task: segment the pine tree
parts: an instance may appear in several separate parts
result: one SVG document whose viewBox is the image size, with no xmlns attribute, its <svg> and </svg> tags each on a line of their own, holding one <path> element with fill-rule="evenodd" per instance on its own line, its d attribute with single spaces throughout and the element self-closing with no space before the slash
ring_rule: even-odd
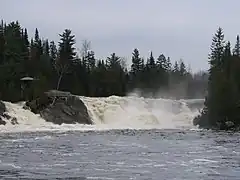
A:
<svg viewBox="0 0 240 180">
<path fill-rule="evenodd" d="M 45 40 L 43 44 L 43 53 L 48 56 L 49 56 L 50 52 L 50 48 L 48 40 Z"/>
<path fill-rule="evenodd" d="M 167 69 L 167 61 L 166 57 L 162 54 L 157 58 L 156 65 L 157 63 L 158 68 L 163 69 Z"/>
<path fill-rule="evenodd" d="M 231 52 L 231 45 L 230 41 L 228 41 L 225 46 L 224 51 L 224 55 L 223 53 L 224 57 L 230 57 L 232 55 Z"/>
<path fill-rule="evenodd" d="M 219 27 L 219 28 L 215 34 L 214 38 L 213 36 L 212 44 L 210 50 L 211 48 L 211 52 L 209 56 L 210 61 L 209 62 L 211 67 L 215 67 L 221 64 L 222 58 L 224 52 L 224 48 L 225 44 L 223 31 L 222 28 Z"/>
<path fill-rule="evenodd" d="M 178 61 L 175 61 L 173 65 L 172 70 L 170 73 L 171 83 L 171 85 L 180 83 L 180 78 L 181 80 L 180 75 L 180 66 Z"/>
<path fill-rule="evenodd" d="M 111 57 L 107 57 L 106 64 L 107 62 L 107 67 L 110 69 L 119 68 L 120 66 L 120 64 L 121 58 L 115 55 L 117 54 L 113 53 L 109 56 Z"/>
<path fill-rule="evenodd" d="M 59 75 L 58 83 L 57 86 L 57 90 L 58 90 L 60 86 L 61 80 L 64 74 L 67 73 L 71 64 L 75 58 L 76 54 L 74 46 L 75 42 L 75 36 L 73 35 L 71 35 L 71 30 L 67 29 L 65 29 L 65 31 L 61 34 L 59 35 L 60 37 L 58 57 L 56 63 L 56 69 Z"/>
<path fill-rule="evenodd" d="M 157 58 L 156 65 L 157 63 L 158 72 L 159 86 L 164 87 L 166 87 L 168 83 L 169 77 L 169 68 L 170 70 L 169 66 L 171 64 L 167 61 L 170 61 L 170 59 L 166 59 L 166 57 L 162 54 Z"/>
<path fill-rule="evenodd" d="M 186 66 L 182 60 L 180 60 L 179 64 L 180 62 L 179 72 L 181 77 L 184 77 L 186 74 L 187 73 Z"/>
<path fill-rule="evenodd" d="M 147 61 L 147 65 L 146 63 L 147 68 L 152 69 L 150 68 L 155 68 L 156 63 L 155 65 L 155 59 L 154 59 L 152 51 L 151 50 L 150 56 Z"/>
<path fill-rule="evenodd" d="M 180 70 L 179 65 L 177 61 L 175 61 L 173 68 L 173 72 L 178 73 Z"/>
<path fill-rule="evenodd" d="M 53 40 L 52 42 L 51 40 L 50 45 L 50 56 L 52 60 L 52 62 L 56 60 L 57 54 L 57 48 Z"/>
<path fill-rule="evenodd" d="M 169 56 L 167 59 L 167 69 L 169 73 L 171 70 L 171 65 L 172 67 L 171 61 Z"/>
<path fill-rule="evenodd" d="M 209 71 L 208 90 L 208 95 L 205 101 L 205 105 L 206 105 L 204 112 L 206 115 L 207 120 L 205 120 L 205 125 L 210 126 L 216 126 L 218 122 L 222 121 L 221 120 L 220 116 L 223 106 L 222 98 L 222 94 L 226 80 L 223 71 L 224 64 L 225 60 L 223 62 L 224 51 L 229 53 L 228 50 L 230 47 L 227 46 L 227 50 L 225 51 L 225 45 L 224 36 L 222 28 L 218 28 L 218 29 L 214 36 L 212 40 L 211 51 L 210 55 L 209 56 L 209 61 L 210 67 Z"/>
<path fill-rule="evenodd" d="M 39 43 L 40 39 L 38 29 L 36 27 L 35 32 L 34 41 L 37 45 Z"/>
<path fill-rule="evenodd" d="M 94 69 L 96 65 L 95 53 L 92 51 L 88 51 L 86 56 L 85 59 L 87 63 L 87 68 L 92 69 Z"/>
<path fill-rule="evenodd" d="M 233 54 L 236 56 L 240 57 L 240 42 L 239 35 L 237 35 L 237 38 L 234 50 L 233 49 Z"/>
<path fill-rule="evenodd" d="M 231 43 L 228 41 L 225 46 L 224 51 L 223 57 L 222 60 L 223 63 L 222 64 L 221 70 L 226 72 L 225 73 L 225 74 L 228 79 L 230 74 L 231 58 L 232 55 L 231 50 Z"/>
<path fill-rule="evenodd" d="M 34 45 L 34 41 L 31 37 L 30 44 L 30 55 L 29 59 L 32 61 L 33 61 L 36 53 L 36 51 L 35 53 L 36 49 Z"/>
<path fill-rule="evenodd" d="M 142 71 L 144 66 L 142 58 L 140 58 L 140 55 L 138 49 L 134 49 L 132 55 L 132 59 L 131 72 L 135 74 L 136 74 Z"/>
<path fill-rule="evenodd" d="M 170 72 L 171 70 L 171 66 L 170 57 L 167 58 L 163 55 L 165 54 L 161 54 L 158 58 L 156 62 L 156 63 L 158 67 L 158 68 L 163 69 L 165 70 L 163 71 Z"/>
<path fill-rule="evenodd" d="M 212 44 L 210 50 L 211 48 L 211 52 L 209 56 L 209 62 L 210 66 L 209 73 L 209 92 L 211 95 L 211 88 L 212 88 L 215 86 L 211 85 L 211 82 L 214 82 L 215 74 L 217 74 L 217 71 L 219 71 L 221 67 L 223 60 L 222 58 L 224 54 L 225 45 L 224 36 L 222 28 L 219 28 L 215 34 L 212 40 Z"/>
<path fill-rule="evenodd" d="M 36 27 L 35 32 L 34 41 L 34 45 L 36 53 L 36 60 L 39 60 L 41 55 L 43 54 L 43 49 L 42 40 L 40 38 L 38 29 Z"/>
<path fill-rule="evenodd" d="M 29 47 L 28 33 L 26 28 L 25 27 L 23 37 L 25 46 L 28 47 Z"/>
</svg>

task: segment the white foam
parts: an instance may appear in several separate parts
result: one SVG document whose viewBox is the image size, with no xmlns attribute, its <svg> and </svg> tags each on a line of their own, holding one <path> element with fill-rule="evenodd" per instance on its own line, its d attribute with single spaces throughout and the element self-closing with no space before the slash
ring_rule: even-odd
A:
<svg viewBox="0 0 240 180">
<path fill-rule="evenodd" d="M 19 124 L 17 125 L 12 125 L 9 120 L 6 120 L 7 124 L 4 126 L 0 126 L 0 132 L 11 132 L 34 131 L 59 131 L 82 130 L 80 131 L 89 130 L 98 130 L 121 129 L 180 129 L 186 128 L 189 129 L 194 129 L 192 122 L 193 118 L 198 114 L 198 109 L 192 110 L 186 105 L 189 103 L 203 103 L 203 100 L 179 100 L 157 99 L 152 99 L 133 97 L 125 97 L 112 96 L 105 98 L 78 97 L 84 102 L 88 109 L 89 114 L 95 125 L 87 125 L 75 124 L 69 125 L 65 124 L 61 125 L 57 125 L 47 122 L 38 115 L 22 108 L 23 103 L 19 103 L 15 104 L 7 102 L 4 102 L 7 108 L 8 114 L 12 117 L 16 117 Z"/>
<path fill-rule="evenodd" d="M 134 128 L 138 129 L 147 128 L 172 129 L 181 128 L 186 128 L 190 129 L 194 128 L 192 121 L 195 116 L 199 113 L 198 109 L 191 110 L 187 105 L 189 103 L 199 103 L 199 102 L 203 104 L 203 100 L 180 100 L 156 99 L 152 99 L 132 97 L 122 97 L 113 96 L 105 98 L 98 98 L 80 97 L 84 102 L 88 109 L 90 115 L 96 126 L 107 127 L 110 129 L 113 128 Z"/>
</svg>

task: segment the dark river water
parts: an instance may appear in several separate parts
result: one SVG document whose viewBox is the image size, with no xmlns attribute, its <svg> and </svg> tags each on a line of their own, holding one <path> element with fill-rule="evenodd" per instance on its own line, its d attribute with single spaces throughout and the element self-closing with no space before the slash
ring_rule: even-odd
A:
<svg viewBox="0 0 240 180">
<path fill-rule="evenodd" d="M 65 179 L 78 180 L 85 179 L 108 180 L 112 179 L 123 180 L 133 179 L 140 180 L 216 180 L 240 180 L 240 134 L 204 131 L 159 130 L 113 130 L 111 131 L 102 131 L 96 132 L 92 131 L 84 132 L 45 132 L 5 134 L 0 134 L 0 179 Z"/>
</svg>

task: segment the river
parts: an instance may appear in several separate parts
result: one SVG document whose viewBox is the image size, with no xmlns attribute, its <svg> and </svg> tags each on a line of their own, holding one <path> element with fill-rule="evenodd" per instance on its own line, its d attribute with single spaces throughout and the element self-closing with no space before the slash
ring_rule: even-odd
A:
<svg viewBox="0 0 240 180">
<path fill-rule="evenodd" d="M 143 180 L 203 180 L 239 180 L 240 176 L 240 142 L 238 133 L 233 133 L 192 130 L 161 130 L 157 129 L 147 130 L 126 130 L 82 131 L 62 131 L 3 133 L 0 134 L 0 179 L 69 179 L 73 180 L 90 179 L 109 180 L 107 179 L 126 180 L 130 179 Z"/>
</svg>

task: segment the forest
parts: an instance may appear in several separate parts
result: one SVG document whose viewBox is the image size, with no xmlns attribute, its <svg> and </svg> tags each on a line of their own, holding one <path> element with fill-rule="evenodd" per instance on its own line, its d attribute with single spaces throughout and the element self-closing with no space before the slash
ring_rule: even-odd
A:
<svg viewBox="0 0 240 180">
<path fill-rule="evenodd" d="M 95 97 L 104 97 L 113 95 L 120 96 L 124 96 L 137 91 L 142 97 L 160 98 L 160 97 L 177 99 L 184 98 L 203 98 L 206 93 L 208 74 L 207 72 L 202 72 L 192 73 L 190 68 L 186 66 L 183 60 L 171 61 L 170 57 L 166 57 L 163 52 L 155 57 L 152 51 L 146 59 L 140 55 L 140 50 L 133 48 L 131 59 L 126 59 L 113 52 L 104 59 L 98 59 L 91 47 L 91 42 L 87 40 L 81 40 L 81 51 L 77 53 L 76 41 L 75 34 L 74 36 L 69 28 L 62 31 L 59 35 L 59 41 L 55 42 L 41 37 L 38 29 L 36 28 L 35 33 L 29 39 L 28 30 L 22 27 L 18 21 L 14 21 L 7 23 L 2 20 L 0 24 L 0 99 L 6 101 L 15 102 L 34 99 L 44 92 L 50 89 L 55 89 L 70 92 L 75 95 Z M 26 76 L 34 79 L 31 81 L 21 81 Z M 128 67 L 127 62 L 131 63 Z"/>
<path fill-rule="evenodd" d="M 200 115 L 194 119 L 194 124 L 199 125 L 200 127 L 209 129 L 226 130 L 232 129 L 233 130 L 240 130 L 240 42 L 239 37 L 237 34 L 236 42 L 233 48 L 231 47 L 231 43 L 225 40 L 225 36 L 222 28 L 218 28 L 216 32 L 213 37 L 209 57 L 209 66 L 210 64 L 209 72 L 207 94 L 205 100 L 204 107 Z"/>
</svg>

